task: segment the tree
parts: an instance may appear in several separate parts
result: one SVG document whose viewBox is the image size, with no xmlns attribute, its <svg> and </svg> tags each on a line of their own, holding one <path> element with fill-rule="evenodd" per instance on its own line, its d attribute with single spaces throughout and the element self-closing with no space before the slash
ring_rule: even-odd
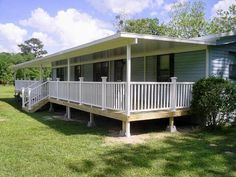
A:
<svg viewBox="0 0 236 177">
<path fill-rule="evenodd" d="M 235 84 L 230 81 L 215 77 L 210 77 L 206 79 L 202 79 L 198 81 L 194 84 L 192 94 L 193 96 L 191 105 L 191 109 L 194 114 L 197 115 L 198 119 L 200 119 L 203 124 L 209 127 L 216 128 L 214 127 L 222 125 L 225 123 L 230 121 L 230 119 L 234 119 L 235 118 L 230 116 L 232 112 L 236 110 L 236 88 Z"/>
<path fill-rule="evenodd" d="M 11 82 L 13 77 L 13 73 L 10 67 L 11 65 L 12 60 L 11 59 L 11 54 L 5 53 L 0 53 L 0 84 L 5 84 Z"/>
<path fill-rule="evenodd" d="M 128 20 L 126 22 L 124 27 L 124 31 L 129 32 L 144 34 L 161 35 L 165 35 L 166 30 L 166 26 L 163 24 L 159 24 L 159 19 L 155 18 L 143 18 L 145 19 Z"/>
<path fill-rule="evenodd" d="M 212 34 L 221 33 L 225 32 L 236 31 L 236 0 L 235 0 L 235 4 L 231 5 L 228 10 L 225 11 L 221 9 L 216 12 L 216 15 L 211 22 L 208 31 Z"/>
<path fill-rule="evenodd" d="M 30 38 L 32 39 L 26 40 L 23 44 L 19 44 L 18 46 L 23 54 L 25 55 L 28 54 L 32 54 L 37 58 L 41 57 L 46 54 L 47 54 L 47 51 L 43 49 L 44 45 L 43 44 L 39 39 L 35 38 Z"/>
<path fill-rule="evenodd" d="M 198 1 L 188 2 L 188 1 L 184 3 L 179 3 L 173 6 L 171 10 L 171 19 L 169 23 L 168 24 L 168 28 L 167 35 L 169 36 L 183 38 L 188 38 L 199 37 L 205 35 L 207 32 L 207 26 L 208 24 L 205 18 L 205 9 L 204 5 L 202 1 Z"/>
<path fill-rule="evenodd" d="M 121 32 L 125 31 L 125 28 L 127 19 L 127 15 L 125 14 L 120 14 L 115 16 L 115 21 L 114 25 L 117 32 Z"/>
</svg>

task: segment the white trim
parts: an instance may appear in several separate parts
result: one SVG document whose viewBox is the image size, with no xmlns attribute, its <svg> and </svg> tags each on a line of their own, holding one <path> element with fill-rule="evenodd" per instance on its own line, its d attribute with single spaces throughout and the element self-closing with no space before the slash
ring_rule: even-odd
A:
<svg viewBox="0 0 236 177">
<path fill-rule="evenodd" d="M 143 39 L 150 40 L 154 40 L 170 42 L 187 43 L 194 44 L 198 44 L 211 45 L 215 45 L 215 43 L 214 43 L 203 41 L 192 39 L 185 39 L 170 37 L 165 36 L 161 36 L 145 34 L 129 33 L 125 32 L 121 32 L 120 35 L 120 37 L 129 38 Z"/>
<path fill-rule="evenodd" d="M 137 34 L 131 33 L 118 33 L 113 35 L 85 44 L 65 50 L 37 59 L 38 60 L 33 60 L 13 66 L 14 69 L 18 69 L 26 67 L 32 67 L 33 64 L 38 63 L 42 64 L 42 63 L 46 64 L 51 62 L 53 61 L 60 60 L 64 58 L 71 58 L 71 57 L 84 55 L 92 53 L 109 49 L 111 49 L 126 45 L 131 44 L 137 43 L 139 39 L 160 41 L 178 43 L 192 44 L 207 45 L 216 45 L 215 43 L 211 43 L 197 40 L 189 39 L 180 39 L 176 38 L 164 37 L 152 35 Z"/>
</svg>

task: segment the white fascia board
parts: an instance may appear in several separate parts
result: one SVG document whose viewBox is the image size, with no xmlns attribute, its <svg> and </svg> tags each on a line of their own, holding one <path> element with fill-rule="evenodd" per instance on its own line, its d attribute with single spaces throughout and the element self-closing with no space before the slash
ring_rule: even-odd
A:
<svg viewBox="0 0 236 177">
<path fill-rule="evenodd" d="M 215 44 L 207 42 L 196 40 L 183 39 L 166 37 L 157 36 L 153 35 L 139 34 L 134 33 L 120 32 L 122 33 L 117 33 L 113 35 L 100 39 L 91 42 L 75 47 L 58 52 L 53 54 L 47 55 L 47 56 L 26 62 L 13 66 L 13 69 L 19 69 L 29 67 L 36 67 L 40 65 L 38 64 L 43 64 L 47 63 L 48 64 L 53 61 L 62 60 L 64 56 L 65 59 L 68 58 L 71 53 L 84 50 L 88 49 L 89 50 L 93 48 L 94 46 L 98 46 L 101 45 L 101 46 L 107 42 L 114 40 L 118 40 L 120 39 L 125 41 L 126 40 L 130 39 L 132 40 L 125 42 L 128 44 L 136 44 L 138 43 L 138 39 L 151 40 L 163 41 L 170 42 L 187 43 L 191 44 L 208 45 L 215 45 Z M 90 53 L 93 53 L 92 49 Z"/>
<path fill-rule="evenodd" d="M 183 39 L 170 37 L 158 36 L 154 35 L 142 34 L 130 33 L 122 32 L 121 35 L 121 37 L 134 38 L 140 39 L 153 40 L 161 41 L 172 42 L 187 43 L 194 44 L 211 45 L 215 45 L 215 43 L 211 42 L 202 41 L 198 40 L 188 39 Z"/>
<path fill-rule="evenodd" d="M 71 54 L 77 52 L 75 53 L 80 53 L 81 50 L 81 54 L 77 56 L 88 54 L 91 49 L 91 52 L 89 53 L 94 53 L 94 51 L 98 50 L 99 52 L 99 48 L 102 47 L 106 46 L 108 50 L 109 49 L 113 47 L 110 43 L 107 47 L 107 45 L 105 45 L 112 41 L 119 43 L 115 45 L 119 46 L 119 45 L 134 44 L 138 43 L 136 38 L 125 38 L 120 36 L 120 33 L 118 33 L 98 40 L 75 47 L 59 52 L 40 58 L 26 62 L 13 66 L 14 69 L 19 69 L 27 67 L 32 67 L 36 64 L 38 67 L 38 64 L 55 61 L 63 59 L 63 56 L 66 60 L 66 58 L 70 57 Z"/>
</svg>

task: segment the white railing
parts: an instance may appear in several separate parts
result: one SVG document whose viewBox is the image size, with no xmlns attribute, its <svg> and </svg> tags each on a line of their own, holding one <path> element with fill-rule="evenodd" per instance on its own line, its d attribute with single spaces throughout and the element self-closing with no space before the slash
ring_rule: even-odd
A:
<svg viewBox="0 0 236 177">
<path fill-rule="evenodd" d="M 36 86 L 35 84 L 42 83 L 40 81 L 34 80 L 15 80 L 15 89 L 16 91 L 20 91 L 23 89 L 21 88 L 26 88 L 31 87 L 32 88 Z"/>
<path fill-rule="evenodd" d="M 33 106 L 38 103 L 42 100 L 43 100 L 48 97 L 49 91 L 49 81 L 42 83 L 33 88 L 22 89 L 22 107 L 27 107 L 30 111 L 32 107 Z"/>
<path fill-rule="evenodd" d="M 189 108 L 191 103 L 192 97 L 192 88 L 194 83 L 192 82 L 177 82 L 176 85 L 176 108 Z"/>
<path fill-rule="evenodd" d="M 106 97 L 105 95 L 106 101 L 105 99 L 106 104 L 105 108 L 108 109 L 116 110 L 120 110 L 124 111 L 125 109 L 125 93 L 126 83 L 124 82 L 107 82 L 105 85 L 105 91 Z"/>
<path fill-rule="evenodd" d="M 64 100 L 97 107 L 104 109 L 121 110 L 125 110 L 125 82 L 84 82 L 68 81 L 70 82 L 64 81 L 49 81 L 49 97 Z"/>
<path fill-rule="evenodd" d="M 152 82 L 148 83 L 144 82 L 144 83 L 137 82 L 133 82 L 132 84 L 131 82 L 131 94 L 130 100 L 131 106 L 130 111 L 133 112 L 146 111 L 157 110 L 161 110 L 170 109 L 171 107 L 171 87 L 172 83 L 168 82 Z"/>
<path fill-rule="evenodd" d="M 106 77 L 102 77 L 102 82 L 84 82 L 82 77 L 79 81 L 48 81 L 33 88 L 22 89 L 22 94 L 24 97 L 23 102 L 23 106 L 29 105 L 31 107 L 43 99 L 49 97 L 66 101 L 73 102 L 80 104 L 97 107 L 103 109 L 117 110 L 118 111 L 127 112 L 127 108 L 131 112 L 156 111 L 163 110 L 167 110 L 174 111 L 177 109 L 185 108 L 189 108 L 191 103 L 192 95 L 192 90 L 193 82 L 176 82 L 176 78 L 172 78 L 172 82 L 130 82 L 130 107 L 128 108 L 126 104 L 126 96 L 125 98 L 127 84 L 124 82 L 107 82 Z"/>
</svg>

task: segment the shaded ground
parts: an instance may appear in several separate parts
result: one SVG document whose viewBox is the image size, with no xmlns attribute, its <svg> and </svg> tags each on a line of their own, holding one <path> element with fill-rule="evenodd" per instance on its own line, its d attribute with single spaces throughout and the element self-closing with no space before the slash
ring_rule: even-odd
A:
<svg viewBox="0 0 236 177">
<path fill-rule="evenodd" d="M 176 176 L 180 177 L 195 176 L 225 176 L 232 177 L 236 176 L 236 126 L 234 126 L 212 132 L 204 131 L 199 131 L 191 133 L 166 134 L 164 137 L 154 137 L 158 132 L 152 132 L 148 134 L 152 137 L 147 139 L 142 144 L 128 144 L 120 143 L 112 144 L 106 143 L 106 139 L 110 133 L 108 129 L 98 126 L 93 129 L 88 129 L 84 123 L 76 122 L 68 122 L 58 119 L 53 118 L 54 114 L 46 112 L 40 112 L 29 114 L 21 112 L 12 96 L 13 92 L 12 87 L 0 87 L 0 176 L 50 176 L 97 176 L 101 177 L 106 176 L 141 176 Z"/>
</svg>

